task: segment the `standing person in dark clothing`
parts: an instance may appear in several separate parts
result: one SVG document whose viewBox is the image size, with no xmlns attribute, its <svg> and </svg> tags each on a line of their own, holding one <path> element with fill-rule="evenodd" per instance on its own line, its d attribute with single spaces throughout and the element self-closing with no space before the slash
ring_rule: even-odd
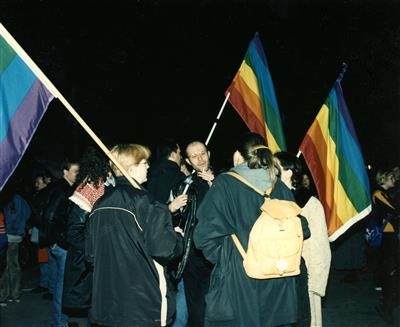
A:
<svg viewBox="0 0 400 327">
<path fill-rule="evenodd" d="M 378 312 L 389 322 L 393 322 L 393 319 L 398 319 L 399 297 L 399 264 L 399 244 L 400 222 L 400 209 L 388 192 L 395 187 L 395 178 L 392 170 L 386 169 L 380 169 L 376 174 L 376 182 L 378 186 L 372 194 L 372 202 L 373 204 L 372 211 L 368 219 L 374 222 L 383 229 L 382 239 L 380 247 L 374 248 L 369 246 L 369 253 L 376 284 L 376 290 L 383 290 L 383 295 L 382 302 L 377 307 Z"/>
<path fill-rule="evenodd" d="M 253 279 L 244 272 L 243 259 L 232 239 L 231 235 L 236 234 L 241 243 L 247 248 L 249 233 L 260 214 L 260 208 L 266 198 L 230 174 L 221 174 L 216 179 L 211 188 L 206 195 L 197 213 L 198 223 L 194 231 L 194 240 L 197 248 L 203 251 L 205 257 L 215 264 L 210 281 L 210 288 L 206 296 L 206 305 L 205 326 L 218 326 L 241 327 L 245 326 L 262 327 L 289 325 L 296 323 L 298 314 L 298 306 L 296 286 L 296 277 L 287 277 L 268 279 Z M 269 198 L 295 201 L 291 192 L 276 175 L 273 156 L 260 135 L 253 133 L 247 133 L 237 145 L 237 150 L 234 154 L 234 166 L 232 170 L 246 180 L 257 189 L 265 191 L 273 187 Z M 306 221 L 302 219 L 303 234 L 305 239 L 310 236 Z"/>
<path fill-rule="evenodd" d="M 383 237 L 387 240 L 396 238 L 395 232 L 396 222 L 396 213 L 399 210 L 389 193 L 391 189 L 395 186 L 393 175 L 391 171 L 387 169 L 379 169 L 375 175 L 376 187 L 372 195 L 372 210 L 367 219 L 367 238 L 368 248 L 367 246 L 369 264 L 373 274 L 375 286 L 375 290 L 382 291 L 383 277 L 383 254 L 389 250 L 387 254 L 393 252 L 388 249 L 383 250 Z M 369 226 L 371 223 L 374 225 L 380 226 L 383 231 L 381 243 L 379 244 L 371 244 L 368 233 L 370 228 Z M 386 240 L 385 245 L 392 243 Z"/>
<path fill-rule="evenodd" d="M 181 150 L 178 144 L 173 140 L 165 139 L 157 146 L 156 151 L 158 160 L 149 170 L 149 178 L 147 184 L 147 188 L 157 201 L 167 204 L 170 211 L 173 214 L 177 213 L 179 209 L 186 205 L 187 201 L 187 195 L 185 194 L 178 195 L 177 197 L 173 198 L 171 194 L 172 189 L 187 177 L 181 172 L 180 167 L 182 160 Z M 187 325 L 188 315 L 183 283 L 182 279 L 181 281 L 177 281 L 176 308 L 176 316 L 172 327 L 184 327 Z M 175 269 L 175 267 L 169 267 L 169 271 Z"/>
<path fill-rule="evenodd" d="M 182 173 L 180 167 L 182 159 L 181 151 L 179 146 L 175 141 L 166 139 L 157 146 L 157 156 L 159 159 L 149 170 L 149 177 L 147 183 L 147 188 L 157 201 L 168 204 L 168 208 L 172 214 L 174 213 L 182 207 L 186 205 L 187 199 L 187 195 L 180 195 L 172 199 L 170 198 L 171 190 L 185 179 L 186 175 Z"/>
<path fill-rule="evenodd" d="M 40 245 L 49 247 L 49 254 L 53 259 L 56 265 L 54 275 L 54 289 L 52 309 L 52 325 L 55 327 L 67 326 L 69 320 L 68 316 L 62 313 L 61 306 L 63 287 L 65 263 L 67 254 L 66 231 L 66 209 L 68 197 L 72 194 L 73 188 L 79 169 L 79 163 L 65 160 L 63 164 L 63 178 L 50 184 L 46 189 L 47 192 L 46 207 L 43 214 L 43 229 L 39 231 L 39 241 Z"/>
<path fill-rule="evenodd" d="M 180 171 L 180 166 L 182 159 L 181 150 L 178 144 L 173 140 L 166 139 L 157 145 L 157 161 L 149 168 L 149 177 L 147 183 L 147 188 L 157 201 L 164 203 L 167 203 L 170 197 L 170 192 L 172 188 L 181 182 L 186 176 Z"/>
<path fill-rule="evenodd" d="M 116 186 L 97 201 L 88 220 L 87 227 L 87 236 L 85 240 L 85 253 L 87 261 L 93 265 L 93 290 L 92 303 L 90 311 L 90 322 L 106 326 L 135 326 L 139 327 L 156 326 L 165 326 L 171 323 L 175 312 L 175 302 L 168 285 L 165 267 L 173 260 L 177 259 L 182 253 L 183 248 L 182 237 L 175 232 L 172 226 L 172 219 L 166 205 L 157 201 L 144 189 L 140 185 L 147 180 L 148 160 L 150 156 L 150 150 L 146 147 L 138 144 L 116 145 L 111 151 L 112 155 L 138 184 L 134 188 L 115 165 L 111 163 L 111 167 L 116 177 Z"/>
<path fill-rule="evenodd" d="M 46 188 L 48 184 L 46 182 L 46 174 L 38 174 L 35 178 L 34 186 L 35 188 L 35 192 L 31 202 L 32 215 L 30 221 L 32 226 L 31 231 L 31 241 L 36 243 L 38 248 L 39 277 L 39 286 L 35 288 L 31 291 L 34 293 L 50 292 L 53 293 L 53 287 L 51 284 L 51 280 L 49 272 L 48 255 L 48 248 L 44 247 L 42 249 L 39 245 L 39 228 L 41 228 L 41 219 L 47 194 L 46 193 Z"/>
<path fill-rule="evenodd" d="M 188 325 L 191 327 L 204 326 L 205 302 L 205 295 L 208 290 L 210 277 L 212 266 L 204 257 L 201 251 L 196 249 L 192 240 L 192 235 L 185 235 L 188 241 L 186 245 L 189 250 L 185 267 L 183 273 L 183 279 L 185 287 L 185 291 L 188 308 L 189 318 Z M 191 209 L 194 205 L 194 210 L 193 215 L 196 215 L 196 209 L 200 204 L 211 186 L 214 179 L 214 174 L 210 165 L 210 154 L 203 142 L 193 141 L 186 146 L 186 161 L 195 171 L 192 177 L 192 181 L 188 192 Z M 190 229 L 184 233 L 193 233 Z"/>
<path fill-rule="evenodd" d="M 107 162 L 94 148 L 89 148 L 83 156 L 80 162 L 80 168 L 77 180 L 78 185 L 74 192 L 69 198 L 69 202 L 67 210 L 67 222 L 66 239 L 68 246 L 68 250 L 65 267 L 62 303 L 62 307 L 64 312 L 71 316 L 87 317 L 91 302 L 92 288 L 92 280 L 93 276 L 92 272 L 86 264 L 84 251 L 85 247 L 85 228 L 86 222 L 94 204 L 104 193 L 105 189 L 105 183 L 109 169 Z"/>
</svg>

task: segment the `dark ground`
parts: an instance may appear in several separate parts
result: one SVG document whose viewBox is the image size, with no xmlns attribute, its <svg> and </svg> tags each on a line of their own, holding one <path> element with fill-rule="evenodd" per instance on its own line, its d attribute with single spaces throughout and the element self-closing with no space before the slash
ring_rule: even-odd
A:
<svg viewBox="0 0 400 327">
<path fill-rule="evenodd" d="M 323 303 L 323 317 L 324 327 L 380 327 L 391 326 L 384 322 L 375 310 L 375 306 L 378 302 L 380 293 L 374 290 L 370 273 L 361 271 L 359 280 L 351 284 L 340 282 L 340 280 L 346 273 L 345 271 L 331 270 L 331 273 L 326 296 Z M 22 286 L 25 290 L 22 295 L 20 304 L 10 304 L 4 308 L 0 308 L 0 327 L 33 327 L 50 326 L 51 301 L 41 299 L 41 295 L 29 293 L 28 289 L 35 287 L 38 276 L 38 271 L 34 268 L 23 271 L 23 282 Z M 82 327 L 87 327 L 83 320 L 72 319 L 72 321 L 78 321 Z"/>
</svg>

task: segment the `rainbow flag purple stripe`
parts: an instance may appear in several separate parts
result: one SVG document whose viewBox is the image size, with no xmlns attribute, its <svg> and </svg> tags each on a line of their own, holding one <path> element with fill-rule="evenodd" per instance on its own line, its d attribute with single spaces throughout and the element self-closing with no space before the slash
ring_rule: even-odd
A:
<svg viewBox="0 0 400 327">
<path fill-rule="evenodd" d="M 52 93 L 47 89 L 23 60 L 10 45 L 2 35 L 0 35 L 0 190 L 3 188 L 7 181 L 14 171 L 26 150 L 39 123 L 47 109 L 49 104 L 54 97 Z"/>
</svg>

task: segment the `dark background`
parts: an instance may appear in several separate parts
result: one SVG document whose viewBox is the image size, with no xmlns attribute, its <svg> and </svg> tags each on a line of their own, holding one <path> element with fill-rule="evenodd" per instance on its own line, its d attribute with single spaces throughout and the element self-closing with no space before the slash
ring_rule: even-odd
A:
<svg viewBox="0 0 400 327">
<path fill-rule="evenodd" d="M 177 137 L 183 144 L 194 139 L 205 140 L 224 99 L 224 92 L 231 82 L 239 67 L 254 33 L 259 32 L 268 61 L 282 118 L 289 152 L 296 152 L 305 134 L 327 96 L 344 62 L 349 66 L 342 83 L 344 93 L 362 149 L 366 163 L 377 165 L 399 162 L 400 49 L 400 2 L 383 0 L 343 1 L 310 1 L 288 0 L 264 1 L 74 1 L 2 0 L 0 4 L 0 21 L 8 30 L 95 132 L 109 146 L 123 142 L 147 144 L 152 148 L 162 136 Z M 40 158 L 59 159 L 64 155 L 79 156 L 92 141 L 64 108 L 58 100 L 54 100 L 39 127 L 21 164 Z M 247 130 L 244 124 L 228 102 L 210 145 L 213 160 L 220 166 L 230 166 L 235 136 Z"/>
</svg>

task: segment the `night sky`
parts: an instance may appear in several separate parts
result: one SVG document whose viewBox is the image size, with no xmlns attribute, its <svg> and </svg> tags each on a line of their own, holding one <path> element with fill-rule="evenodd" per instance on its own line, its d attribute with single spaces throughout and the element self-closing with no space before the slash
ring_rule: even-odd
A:
<svg viewBox="0 0 400 327">
<path fill-rule="evenodd" d="M 154 147 L 160 137 L 168 136 L 178 138 L 183 144 L 194 139 L 205 140 L 224 99 L 224 93 L 239 68 L 250 41 L 256 31 L 260 33 L 275 89 L 289 151 L 296 152 L 305 134 L 327 96 L 344 62 L 350 66 L 341 84 L 362 149 L 366 163 L 380 164 L 399 161 L 400 47 L 400 1 L 371 0 L 355 1 L 301 1 L 291 0 L 259 1 L 72 1 L 2 0 L 0 4 L 0 21 L 8 30 L 108 147 L 120 142 L 141 143 Z M 25 161 L 35 158 L 60 158 L 63 154 L 77 156 L 92 142 L 58 100 L 54 100 L 39 127 L 25 156 Z M 213 159 L 221 166 L 229 166 L 235 137 L 247 129 L 232 107 L 228 103 L 210 144 Z"/>
</svg>

